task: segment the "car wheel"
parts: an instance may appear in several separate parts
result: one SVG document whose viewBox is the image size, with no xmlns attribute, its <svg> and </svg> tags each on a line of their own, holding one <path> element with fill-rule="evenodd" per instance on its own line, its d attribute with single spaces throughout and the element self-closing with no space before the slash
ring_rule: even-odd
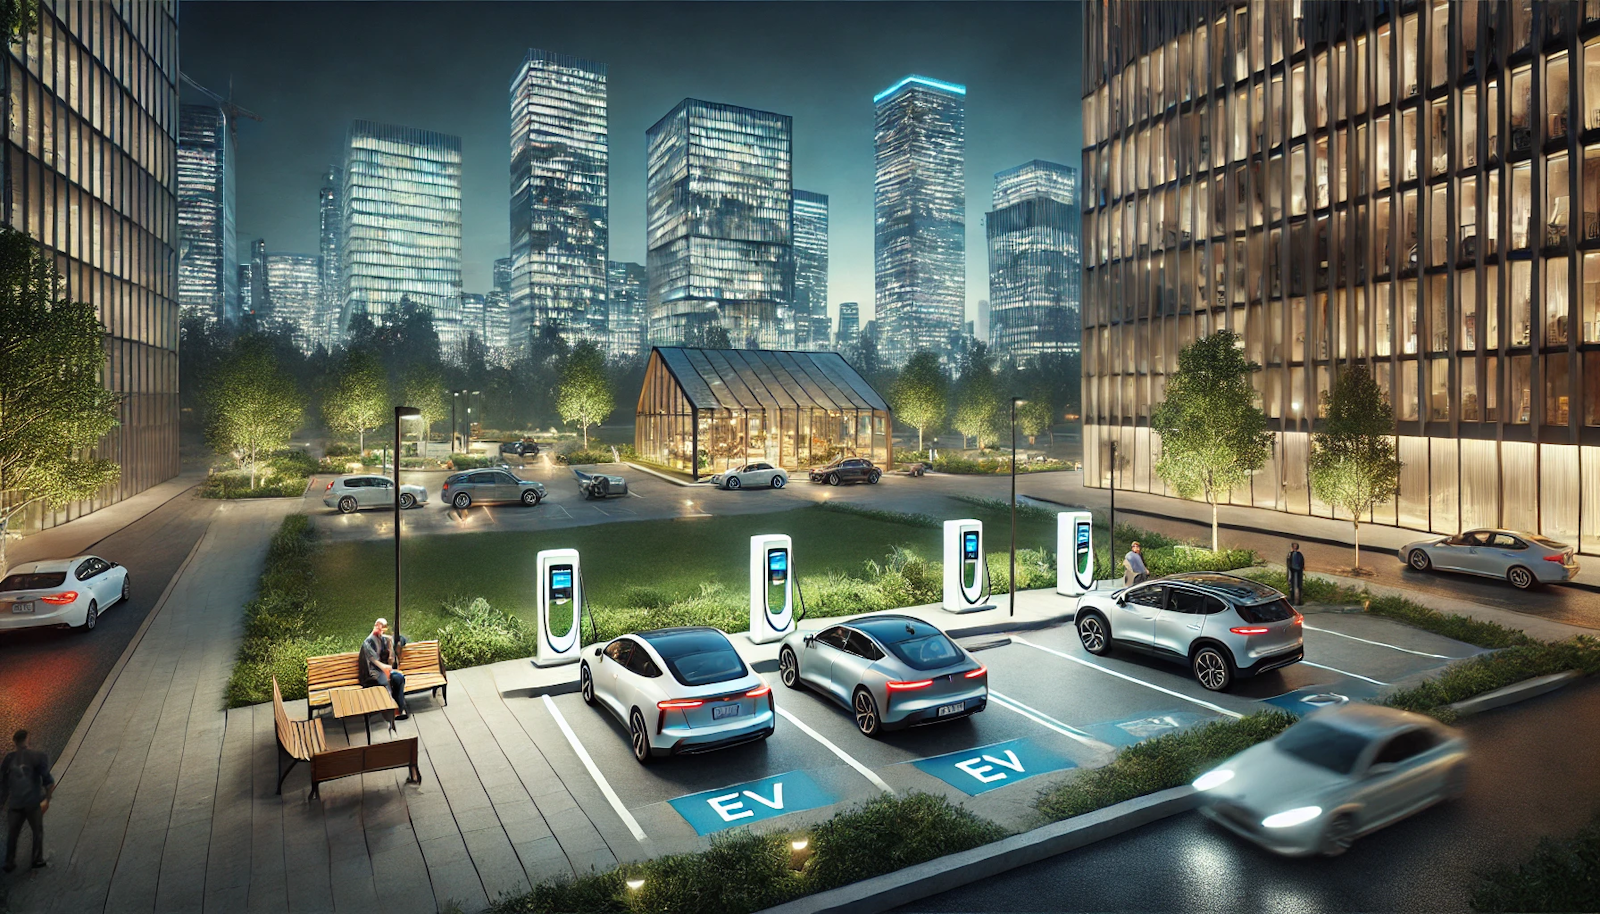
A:
<svg viewBox="0 0 1600 914">
<path fill-rule="evenodd" d="M 1354 814 L 1347 812 L 1342 812 L 1335 815 L 1328 825 L 1325 833 L 1323 853 L 1328 856 L 1337 856 L 1350 849 L 1355 839 L 1356 825 Z"/>
<path fill-rule="evenodd" d="M 629 725 L 631 749 L 634 757 L 641 764 L 648 764 L 652 757 L 649 736 L 642 714 L 637 708 L 631 712 Z"/>
<path fill-rule="evenodd" d="M 725 482 L 725 487 L 730 490 L 736 490 L 741 488 L 741 483 L 738 477 L 734 476 L 729 476 Z"/>
<path fill-rule="evenodd" d="M 856 725 L 861 733 L 870 738 L 877 738 L 881 732 L 882 724 L 875 698 L 867 689 L 858 687 L 853 698 L 853 708 Z"/>
<path fill-rule="evenodd" d="M 524 506 L 531 507 L 538 505 L 541 499 L 541 497 L 537 491 L 531 489 L 524 491 L 521 495 L 521 501 Z"/>
<path fill-rule="evenodd" d="M 119 602 L 125 602 L 129 599 L 130 589 L 130 582 L 128 576 L 125 575 L 123 580 L 120 599 Z"/>
<path fill-rule="evenodd" d="M 1468 771 L 1465 763 L 1460 763 L 1451 769 L 1447 777 L 1445 791 L 1447 797 L 1451 799 L 1459 799 L 1465 796 L 1467 789 Z"/>
<path fill-rule="evenodd" d="M 471 503 L 471 498 L 468 493 L 462 492 L 453 497 L 452 502 L 455 508 L 463 510 L 469 507 Z"/>
<path fill-rule="evenodd" d="M 828 474 L 826 481 L 831 486 L 838 486 L 840 483 L 840 478 L 837 472 Z"/>
<path fill-rule="evenodd" d="M 91 601 L 86 612 L 85 620 L 81 627 L 81 631 L 85 633 L 93 631 L 96 626 L 98 618 L 98 608 L 95 602 Z"/>
<path fill-rule="evenodd" d="M 580 668 L 580 692 L 582 699 L 586 705 L 594 705 L 594 689 L 592 675 L 589 665 L 585 661 Z"/>
<path fill-rule="evenodd" d="M 873 470 L 867 476 L 866 481 L 870 484 L 877 484 L 881 477 L 881 473 L 877 470 Z"/>
<path fill-rule="evenodd" d="M 1408 556 L 1408 567 L 1420 572 L 1425 572 L 1431 570 L 1431 559 L 1427 553 L 1421 549 L 1413 549 Z"/>
<path fill-rule="evenodd" d="M 1230 686 L 1233 676 L 1232 665 L 1227 656 L 1219 649 L 1213 646 L 1204 646 L 1194 656 L 1192 666 L 1196 680 L 1209 691 L 1224 691 Z"/>
<path fill-rule="evenodd" d="M 400 497 L 400 507 L 406 511 L 416 506 L 416 497 L 408 493 L 402 493 Z"/>
<path fill-rule="evenodd" d="M 1529 569 L 1522 566 L 1514 566 L 1507 572 L 1507 580 L 1514 587 L 1520 590 L 1529 590 L 1537 584 L 1537 580 Z"/>
<path fill-rule="evenodd" d="M 780 666 L 780 678 L 784 685 L 791 689 L 800 689 L 800 682 L 798 671 L 798 660 L 793 650 L 786 646 L 780 652 L 779 662 Z"/>
<path fill-rule="evenodd" d="M 1077 626 L 1080 640 L 1086 651 L 1093 655 L 1102 656 L 1110 651 L 1110 634 L 1105 620 L 1098 613 L 1087 613 L 1078 620 Z"/>
<path fill-rule="evenodd" d="M 772 488 L 779 489 L 783 488 L 786 484 L 787 480 L 786 477 L 780 474 L 773 477 L 771 484 Z"/>
<path fill-rule="evenodd" d="M 357 503 L 355 497 L 346 495 L 338 501 L 337 506 L 338 511 L 342 514 L 354 513 L 357 509 Z"/>
</svg>

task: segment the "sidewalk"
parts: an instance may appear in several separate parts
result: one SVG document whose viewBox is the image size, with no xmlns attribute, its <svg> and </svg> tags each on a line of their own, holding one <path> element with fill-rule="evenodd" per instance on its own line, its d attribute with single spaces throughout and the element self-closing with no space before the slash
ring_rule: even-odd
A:
<svg viewBox="0 0 1600 914">
<path fill-rule="evenodd" d="M 205 471 L 189 471 L 119 502 L 64 524 L 9 542 L 6 559 L 11 566 L 43 559 L 77 555 L 90 550 L 95 543 L 118 531 L 205 480 Z"/>
</svg>

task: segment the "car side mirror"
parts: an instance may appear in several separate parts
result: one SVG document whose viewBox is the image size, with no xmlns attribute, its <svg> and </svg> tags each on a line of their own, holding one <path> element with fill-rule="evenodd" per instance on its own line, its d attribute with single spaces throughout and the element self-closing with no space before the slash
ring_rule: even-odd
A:
<svg viewBox="0 0 1600 914">
<path fill-rule="evenodd" d="M 808 647 L 812 646 L 816 636 L 813 634 L 808 634 L 803 637 L 803 643 Z"/>
<path fill-rule="evenodd" d="M 593 654 L 603 662 L 603 649 L 597 646 L 594 650 Z"/>
<path fill-rule="evenodd" d="M 1393 772 L 1396 766 L 1392 763 L 1384 762 L 1374 764 L 1369 767 L 1366 773 L 1366 778 L 1373 778 L 1383 776 Z"/>
</svg>

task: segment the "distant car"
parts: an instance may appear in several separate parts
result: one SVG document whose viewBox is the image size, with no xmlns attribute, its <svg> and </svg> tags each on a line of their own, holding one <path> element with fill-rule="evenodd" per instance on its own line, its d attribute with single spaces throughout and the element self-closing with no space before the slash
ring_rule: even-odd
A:
<svg viewBox="0 0 1600 914">
<path fill-rule="evenodd" d="M 772 488 L 783 488 L 787 482 L 787 474 L 781 469 L 764 462 L 756 462 L 716 474 L 711 477 L 711 483 L 715 486 L 726 489 L 738 489 L 748 486 L 768 486 Z"/>
<path fill-rule="evenodd" d="M 988 697 L 986 668 L 935 626 L 916 618 L 895 613 L 865 617 L 810 633 L 795 632 L 787 637 L 779 652 L 779 673 L 784 686 L 794 689 L 809 687 L 852 711 L 858 731 L 871 738 L 887 730 L 967 717 L 984 710 Z"/>
<path fill-rule="evenodd" d="M 529 507 L 537 506 L 546 495 L 546 488 L 538 481 L 521 479 L 504 467 L 460 472 L 448 476 L 442 485 L 441 499 L 447 504 L 463 510 L 475 503 L 504 502 L 516 502 Z"/>
<path fill-rule="evenodd" d="M 628 494 L 628 484 L 624 477 L 610 474 L 588 473 L 574 468 L 573 472 L 582 495 L 587 499 L 596 499 L 614 496 L 624 496 Z"/>
<path fill-rule="evenodd" d="M 1408 544 L 1398 551 L 1399 559 L 1415 571 L 1441 570 L 1498 578 L 1524 591 L 1540 584 L 1559 583 L 1573 579 L 1580 572 L 1573 547 L 1539 535 L 1504 529 L 1475 529 L 1447 538 L 1433 538 Z"/>
<path fill-rule="evenodd" d="M 710 627 L 676 627 L 624 635 L 594 649 L 580 664 L 580 693 L 586 705 L 598 704 L 617 717 L 628 728 L 631 752 L 644 765 L 657 755 L 701 753 L 768 738 L 775 730 L 775 707 L 771 687 L 744 662 L 724 632 Z"/>
<path fill-rule="evenodd" d="M 525 458 L 538 456 L 540 452 L 540 446 L 530 437 L 514 441 L 504 442 L 499 445 L 499 452 L 503 455 L 514 455 Z"/>
<path fill-rule="evenodd" d="M 1202 687 L 1214 691 L 1226 690 L 1236 678 L 1249 677 L 1303 660 L 1302 617 L 1281 592 L 1255 581 L 1222 573 L 1192 572 L 1170 575 L 1107 593 L 1090 593 L 1080 597 L 1074 619 L 1082 645 L 1092 655 L 1106 655 L 1115 644 L 1186 664 Z"/>
<path fill-rule="evenodd" d="M 1352 703 L 1316 711 L 1273 739 L 1249 748 L 1195 779 L 1203 814 L 1234 832 L 1274 852 L 1291 856 L 1336 855 L 1348 849 L 1354 840 L 1445 799 L 1462 796 L 1466 790 L 1467 748 L 1462 733 L 1423 715 L 1380 706 Z"/>
<path fill-rule="evenodd" d="M 335 508 L 340 514 L 350 514 L 362 508 L 379 507 L 392 508 L 394 503 L 393 479 L 380 475 L 349 475 L 335 478 L 329 482 L 324 492 L 323 501 L 326 507 Z M 400 506 L 405 510 L 428 502 L 427 491 L 422 485 L 402 484 L 400 491 Z"/>
<path fill-rule="evenodd" d="M 94 629 L 101 611 L 129 598 L 129 578 L 127 569 L 119 564 L 93 555 L 82 555 L 68 559 L 25 563 L 12 568 L 0 584 L 0 631 L 37 627 L 75 627 L 87 633 Z"/>
<path fill-rule="evenodd" d="M 810 481 L 814 483 L 825 483 L 836 486 L 843 483 L 858 482 L 876 484 L 882 476 L 881 471 L 865 458 L 850 457 L 838 459 L 824 466 L 812 468 L 809 472 Z"/>
</svg>

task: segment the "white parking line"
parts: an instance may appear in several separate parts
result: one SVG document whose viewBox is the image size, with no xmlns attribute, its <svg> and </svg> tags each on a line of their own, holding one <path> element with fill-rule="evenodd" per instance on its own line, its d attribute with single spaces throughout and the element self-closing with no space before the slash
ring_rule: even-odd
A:
<svg viewBox="0 0 1600 914">
<path fill-rule="evenodd" d="M 1109 752 L 1114 751 L 1113 747 L 1014 699 L 991 690 L 989 694 L 998 705 L 1092 748 Z"/>
<path fill-rule="evenodd" d="M 561 714 L 549 695 L 542 695 L 543 702 L 571 746 L 613 809 L 639 842 L 646 842 L 648 837 L 604 777 Z"/>
<path fill-rule="evenodd" d="M 1012 635 L 1013 642 L 1035 648 L 1145 687 L 1173 696 L 1235 719 L 1243 718 L 1243 714 L 1229 710 L 1218 705 L 1177 692 L 1139 679 L 1094 663 L 1048 647 L 1036 644 L 1016 635 Z"/>
<path fill-rule="evenodd" d="M 777 712 L 799 729 L 823 745 L 876 786 L 885 792 L 895 794 L 894 790 L 870 769 L 846 753 L 835 744 L 800 720 L 784 708 L 777 706 Z"/>
<path fill-rule="evenodd" d="M 1302 624 L 1303 629 L 1329 634 L 1372 645 L 1379 646 L 1406 653 L 1425 657 L 1448 660 L 1465 659 L 1426 652 L 1405 648 L 1379 641 L 1362 638 L 1344 633 Z"/>
<path fill-rule="evenodd" d="M 1305 665 L 1334 672 L 1381 686 L 1388 686 L 1390 683 L 1385 682 L 1361 675 L 1308 661 L 1302 660 L 1301 663 Z"/>
</svg>

